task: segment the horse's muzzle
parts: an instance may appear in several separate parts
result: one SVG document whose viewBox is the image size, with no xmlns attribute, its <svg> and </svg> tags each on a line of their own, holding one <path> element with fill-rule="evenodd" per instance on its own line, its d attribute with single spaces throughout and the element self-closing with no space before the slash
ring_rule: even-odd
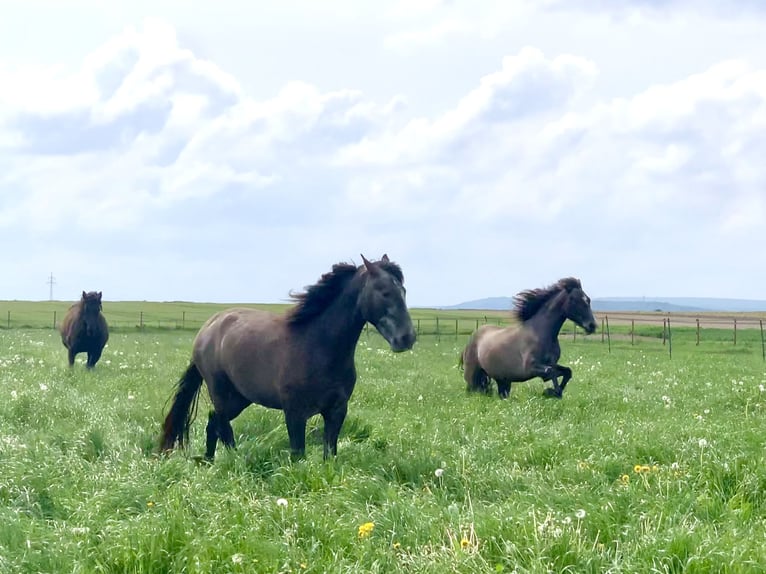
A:
<svg viewBox="0 0 766 574">
<path fill-rule="evenodd" d="M 410 330 L 410 331 L 404 334 L 393 337 L 390 343 L 391 348 L 393 352 L 401 352 L 409 350 L 413 347 L 416 340 L 416 335 L 414 330 Z"/>
<path fill-rule="evenodd" d="M 583 327 L 587 335 L 593 334 L 597 330 L 597 325 L 595 321 L 587 324 Z"/>
</svg>

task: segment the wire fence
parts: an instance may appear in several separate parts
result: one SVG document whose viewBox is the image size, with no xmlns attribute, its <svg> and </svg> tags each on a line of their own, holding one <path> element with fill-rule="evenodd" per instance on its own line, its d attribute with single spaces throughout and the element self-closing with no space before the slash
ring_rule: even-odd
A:
<svg viewBox="0 0 766 574">
<path fill-rule="evenodd" d="M 743 350 L 757 346 L 766 361 L 766 343 L 764 339 L 764 322 L 766 315 L 709 313 L 701 314 L 679 313 L 595 313 L 600 329 L 584 341 L 601 341 L 611 351 L 612 344 L 637 346 L 662 345 L 672 358 L 673 342 L 693 343 L 696 347 L 704 343 L 728 344 Z M 105 310 L 104 314 L 112 331 L 182 330 L 197 331 L 215 310 L 178 310 L 166 305 L 154 305 L 152 310 Z M 458 316 L 440 315 L 438 311 L 413 310 L 413 323 L 419 337 L 465 337 L 486 323 L 505 327 L 513 323 L 510 314 L 462 314 Z M 45 309 L 32 307 L 19 311 L 7 310 L 0 318 L 0 329 L 25 328 L 57 328 L 67 309 L 66 305 Z M 563 326 L 560 337 L 576 340 L 585 334 L 570 321 Z M 369 325 L 365 328 L 368 333 L 372 330 Z"/>
</svg>

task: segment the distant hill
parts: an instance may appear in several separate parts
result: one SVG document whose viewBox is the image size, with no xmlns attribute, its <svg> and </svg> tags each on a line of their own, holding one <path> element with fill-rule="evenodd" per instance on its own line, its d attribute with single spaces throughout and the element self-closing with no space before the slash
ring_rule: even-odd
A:
<svg viewBox="0 0 766 574">
<path fill-rule="evenodd" d="M 766 311 L 766 301 L 762 300 L 729 299 L 719 298 L 691 298 L 669 297 L 647 299 L 632 297 L 605 297 L 592 300 L 592 307 L 594 311 L 608 312 L 627 311 L 703 312 L 707 311 L 750 312 Z M 460 303 L 456 305 L 441 308 L 452 310 L 508 310 L 513 307 L 512 297 L 491 297 Z"/>
</svg>

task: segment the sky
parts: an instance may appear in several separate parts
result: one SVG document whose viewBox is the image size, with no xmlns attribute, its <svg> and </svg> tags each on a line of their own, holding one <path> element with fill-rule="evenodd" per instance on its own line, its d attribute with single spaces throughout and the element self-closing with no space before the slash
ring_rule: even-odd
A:
<svg viewBox="0 0 766 574">
<path fill-rule="evenodd" d="M 47 300 L 49 273 L 55 277 L 54 299 L 75 300 L 83 290 L 101 290 L 105 300 L 177 300 L 223 302 L 283 302 L 339 262 L 388 257 L 402 265 L 410 306 L 441 306 L 545 286 L 567 276 L 578 276 L 590 297 L 662 296 L 766 299 L 766 41 L 766 4 L 758 0 L 395 0 L 384 2 L 345 0 L 103 2 L 94 0 L 3 0 L 0 35 L 0 299 Z"/>
</svg>

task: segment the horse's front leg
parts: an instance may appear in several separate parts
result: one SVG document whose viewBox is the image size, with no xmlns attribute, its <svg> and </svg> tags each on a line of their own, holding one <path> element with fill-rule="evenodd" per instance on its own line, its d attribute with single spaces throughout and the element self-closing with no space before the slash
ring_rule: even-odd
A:
<svg viewBox="0 0 766 574">
<path fill-rule="evenodd" d="M 544 391 L 544 395 L 550 397 L 561 398 L 563 390 L 563 387 L 559 385 L 558 378 L 560 375 L 557 365 L 545 365 L 535 364 L 531 369 L 531 375 L 539 377 L 545 382 L 551 380 L 553 387 L 551 388 L 546 388 Z"/>
<path fill-rule="evenodd" d="M 296 413 L 291 411 L 285 410 L 285 420 L 287 428 L 292 458 L 302 458 L 305 453 L 305 433 L 307 418 L 301 413 Z"/>
<path fill-rule="evenodd" d="M 325 461 L 331 456 L 337 456 L 337 444 L 340 431 L 347 414 L 347 401 L 343 401 L 336 404 L 322 412 L 324 423 L 324 452 L 323 457 Z"/>
<path fill-rule="evenodd" d="M 498 394 L 501 399 L 507 399 L 510 393 L 512 381 L 508 380 L 498 379 L 497 382 L 498 390 Z"/>
<path fill-rule="evenodd" d="M 562 379 L 560 386 L 562 393 L 567 384 L 572 378 L 572 372 L 571 368 L 565 366 L 559 365 L 555 365 L 561 375 Z"/>
</svg>

